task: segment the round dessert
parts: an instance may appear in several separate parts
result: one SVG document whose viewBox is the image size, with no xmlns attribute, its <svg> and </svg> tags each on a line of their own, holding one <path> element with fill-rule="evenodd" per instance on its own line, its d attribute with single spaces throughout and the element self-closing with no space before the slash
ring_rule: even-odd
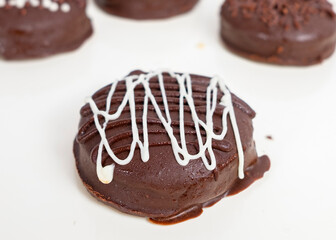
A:
<svg viewBox="0 0 336 240">
<path fill-rule="evenodd" d="M 226 46 L 234 52 L 242 56 L 253 60 L 283 65 L 295 65 L 302 66 L 316 64 L 331 56 L 334 51 L 336 42 L 336 17 L 331 4 L 325 0 L 276 0 L 272 1 L 266 0 L 226 0 L 221 11 L 221 36 Z"/>
<path fill-rule="evenodd" d="M 107 12 L 111 14 L 116 15 L 123 17 L 141 20 L 148 19 L 155 19 L 168 18 L 177 15 L 182 14 L 191 10 L 196 4 L 198 0 L 142 0 L 95 0 L 98 5 Z"/>
<path fill-rule="evenodd" d="M 50 55 L 73 50 L 79 47 L 92 33 L 92 28 L 91 23 L 86 14 L 86 0 L 0 0 L 0 55 L 5 59 L 23 59 L 45 57 Z"/>
<path fill-rule="evenodd" d="M 114 82 L 95 93 L 81 110 L 81 117 L 78 134 L 74 143 L 74 152 L 78 172 L 85 186 L 92 195 L 105 203 L 126 213 L 151 218 L 155 223 L 169 224 L 179 222 L 200 215 L 203 208 L 211 205 L 228 195 L 238 193 L 263 176 L 270 166 L 270 160 L 265 156 L 258 158 L 255 147 L 252 123 L 255 113 L 248 105 L 229 91 L 221 78 L 210 78 L 201 76 L 168 72 L 148 72 L 135 71 L 122 80 Z"/>
</svg>

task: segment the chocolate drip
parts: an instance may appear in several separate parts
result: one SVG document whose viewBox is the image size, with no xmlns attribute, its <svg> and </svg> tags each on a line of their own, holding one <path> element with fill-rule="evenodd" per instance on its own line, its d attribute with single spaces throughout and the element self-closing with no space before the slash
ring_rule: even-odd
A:
<svg viewBox="0 0 336 240">
<path fill-rule="evenodd" d="M 262 178 L 263 177 L 265 172 L 269 171 L 269 170 L 271 166 L 270 159 L 266 156 L 262 156 L 257 159 L 256 163 L 246 169 L 245 174 L 245 178 L 241 180 L 242 179 L 238 179 L 231 188 L 225 195 L 226 196 L 231 196 L 237 194 L 242 191 L 244 190 L 252 184 L 257 180 Z"/>
<path fill-rule="evenodd" d="M 201 215 L 203 211 L 202 208 L 211 207 L 223 198 L 237 194 L 241 192 L 247 188 L 256 181 L 264 176 L 265 172 L 269 171 L 270 167 L 270 161 L 267 156 L 263 156 L 258 158 L 256 162 L 245 170 L 245 178 L 241 180 L 240 179 L 235 182 L 228 191 L 223 194 L 212 199 L 202 204 L 196 205 L 189 208 L 180 212 L 175 215 L 167 217 L 157 218 L 150 218 L 151 222 L 156 224 L 167 225 L 176 224 L 190 219 L 195 218 Z"/>
</svg>

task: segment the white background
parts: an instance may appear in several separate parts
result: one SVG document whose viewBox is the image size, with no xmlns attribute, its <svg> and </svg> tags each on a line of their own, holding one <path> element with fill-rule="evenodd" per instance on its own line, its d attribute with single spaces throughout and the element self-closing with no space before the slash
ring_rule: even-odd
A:
<svg viewBox="0 0 336 240">
<path fill-rule="evenodd" d="M 106 15 L 91 3 L 89 9 L 95 31 L 94 36 L 77 51 L 46 59 L 20 62 L 5 62 L 0 59 L 0 159 L 0 239 L 144 239 L 259 239 L 336 239 L 336 159 L 335 155 L 336 139 L 336 55 L 319 65 L 311 67 L 281 67 L 255 63 L 233 55 L 224 48 L 219 37 L 219 8 L 222 0 L 203 0 L 191 13 L 168 20 L 160 21 L 137 22 Z M 85 97 L 90 95 L 103 86 L 135 69 L 154 70 L 159 68 L 167 68 L 177 71 L 223 76 L 232 91 L 245 100 L 257 111 L 257 117 L 254 122 L 255 137 L 260 155 L 268 153 L 272 162 L 271 171 L 261 180 L 239 195 L 224 199 L 212 208 L 206 209 L 201 217 L 173 226 L 157 226 L 144 219 L 122 214 L 98 202 L 90 196 L 82 185 L 76 172 L 72 152 L 72 143 L 76 134 L 80 108 Z M 273 135 L 274 141 L 266 139 L 266 135 Z"/>
</svg>

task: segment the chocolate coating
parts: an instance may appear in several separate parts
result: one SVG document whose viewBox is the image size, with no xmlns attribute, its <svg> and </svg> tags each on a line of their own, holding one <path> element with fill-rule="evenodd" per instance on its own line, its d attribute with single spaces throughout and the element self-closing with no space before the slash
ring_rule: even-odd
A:
<svg viewBox="0 0 336 240">
<path fill-rule="evenodd" d="M 228 48 L 234 52 L 242 56 L 253 60 L 284 65 L 310 65 L 318 63 L 331 56 L 334 51 L 336 42 L 336 19 L 335 14 L 330 3 L 325 0 L 276 0 L 272 1 L 266 0 L 226 0 L 221 11 L 221 37 Z"/>
<path fill-rule="evenodd" d="M 201 159 L 192 160 L 187 166 L 180 166 L 175 159 L 169 137 L 151 105 L 149 105 L 148 122 L 150 159 L 145 164 L 141 159 L 138 147 L 131 162 L 124 166 L 116 165 L 113 181 L 109 184 L 104 184 L 99 181 L 96 171 L 96 164 L 97 150 L 101 139 L 96 129 L 90 107 L 86 104 L 81 110 L 81 118 L 79 126 L 79 131 L 74 143 L 74 153 L 78 172 L 84 184 L 91 194 L 99 200 L 126 213 L 152 218 L 153 222 L 166 223 L 173 223 L 185 220 L 199 215 L 203 208 L 215 203 L 228 194 L 236 193 L 250 185 L 255 180 L 263 176 L 264 172 L 269 169 L 269 159 L 265 157 L 258 159 L 253 138 L 252 120 L 255 116 L 255 112 L 244 102 L 236 96 L 232 95 L 234 107 L 245 156 L 245 169 L 246 177 L 243 181 L 238 179 L 238 157 L 233 130 L 229 120 L 227 136 L 221 141 L 213 140 L 214 153 L 217 161 L 217 168 L 213 171 L 207 170 Z M 130 118 L 130 114 L 126 107 L 118 119 L 110 122 L 107 127 L 106 135 L 112 149 L 119 158 L 123 159 L 127 156 L 132 139 Z M 164 74 L 164 82 L 175 136 L 179 139 L 179 94 L 177 81 L 168 74 Z M 206 92 L 210 78 L 191 74 L 193 94 L 197 112 L 201 119 L 205 122 L 206 98 Z M 197 138 L 189 107 L 185 106 L 184 113 L 188 151 L 194 155 L 198 150 Z M 125 82 L 119 82 L 111 101 L 110 113 L 114 113 L 120 104 L 125 93 Z M 136 87 L 136 116 L 139 127 L 141 127 L 144 91 L 143 87 Z M 224 108 L 219 102 L 223 94 L 219 91 L 217 101 L 217 105 L 213 119 L 214 129 L 220 132 L 222 128 L 221 114 Z M 93 98 L 99 109 L 105 109 L 107 95 L 110 89 L 110 84 L 94 94 Z M 163 103 L 157 78 L 151 78 L 150 87 L 162 111 Z M 112 164 L 113 160 L 104 151 L 102 159 L 103 166 Z M 206 133 L 203 129 L 201 134 L 205 137 Z M 142 73 L 137 71 L 130 75 Z"/>
<path fill-rule="evenodd" d="M 191 10 L 196 4 L 198 0 L 142 0 L 95 0 L 98 5 L 107 12 L 111 14 L 123 17 L 141 20 L 150 19 L 156 19 L 167 18 L 187 12 Z"/>
<path fill-rule="evenodd" d="M 21 9 L 8 5 L 0 9 L 0 54 L 4 59 L 13 60 L 45 57 L 51 55 L 76 49 L 92 34 L 92 29 L 91 22 L 86 15 L 86 0 L 67 0 L 59 2 L 70 4 L 70 12 L 65 12 L 60 10 L 53 12 L 42 7 L 34 7 L 27 5 Z"/>
</svg>

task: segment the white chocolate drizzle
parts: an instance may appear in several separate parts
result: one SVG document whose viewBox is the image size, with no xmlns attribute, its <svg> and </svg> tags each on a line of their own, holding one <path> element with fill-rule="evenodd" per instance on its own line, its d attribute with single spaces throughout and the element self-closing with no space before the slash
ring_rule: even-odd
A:
<svg viewBox="0 0 336 240">
<path fill-rule="evenodd" d="M 62 11 L 63 12 L 69 12 L 71 9 L 69 3 L 64 2 L 62 3 L 57 1 L 49 0 L 0 0 L 0 8 L 4 8 L 7 4 L 12 7 L 17 7 L 15 8 L 21 9 L 25 8 L 26 4 L 28 4 L 33 7 L 36 8 L 40 6 L 41 6 L 45 9 L 47 9 L 52 12 Z"/>
<path fill-rule="evenodd" d="M 148 162 L 149 158 L 149 147 L 147 121 L 148 107 L 148 103 L 151 102 L 156 114 L 164 127 L 170 139 L 173 152 L 176 160 L 181 166 L 185 166 L 192 160 L 201 158 L 206 168 L 210 171 L 216 169 L 216 159 L 213 151 L 212 144 L 212 140 L 223 140 L 227 132 L 227 116 L 229 115 L 235 138 L 239 158 L 238 175 L 240 179 L 244 179 L 244 153 L 230 92 L 221 78 L 217 77 L 212 78 L 206 92 L 206 122 L 202 121 L 197 114 L 193 98 L 191 75 L 187 74 L 181 74 L 169 72 L 170 76 L 176 79 L 179 86 L 179 96 L 180 146 L 177 139 L 174 135 L 164 83 L 163 72 L 157 71 L 144 74 L 127 76 L 125 79 L 114 81 L 112 84 L 106 100 L 106 111 L 99 110 L 95 102 L 91 97 L 86 99 L 86 103 L 89 103 L 94 118 L 95 126 L 101 136 L 101 141 L 99 145 L 96 166 L 97 175 L 100 181 L 105 184 L 109 184 L 113 179 L 115 164 L 122 165 L 128 165 L 133 158 L 136 147 L 139 146 L 142 162 Z M 119 118 L 128 103 L 130 109 L 132 133 L 133 138 L 128 156 L 124 159 L 120 159 L 115 155 L 108 142 L 105 131 L 108 122 Z M 199 147 L 198 153 L 193 155 L 188 152 L 186 141 L 184 122 L 184 112 L 185 100 L 191 111 L 192 120 L 193 120 Z M 136 120 L 136 114 L 134 94 L 135 86 L 142 85 L 145 91 L 142 121 L 143 139 L 143 143 L 140 139 L 138 126 Z M 222 115 L 222 131 L 219 135 L 214 132 L 213 117 L 217 104 L 218 85 L 223 94 L 220 103 L 224 108 Z M 122 101 L 115 113 L 109 114 L 112 98 L 119 81 L 125 81 L 126 91 Z M 160 107 L 151 91 L 149 81 L 156 76 L 158 80 L 163 101 L 165 117 L 161 111 Z M 103 148 L 105 148 L 109 156 L 115 163 L 102 167 L 102 158 Z M 206 139 L 204 144 L 203 142 L 200 127 L 204 129 L 206 133 Z M 99 121 L 99 116 L 104 117 L 104 122 L 102 126 Z M 206 156 L 206 151 L 208 151 L 210 158 L 210 162 Z"/>
</svg>

